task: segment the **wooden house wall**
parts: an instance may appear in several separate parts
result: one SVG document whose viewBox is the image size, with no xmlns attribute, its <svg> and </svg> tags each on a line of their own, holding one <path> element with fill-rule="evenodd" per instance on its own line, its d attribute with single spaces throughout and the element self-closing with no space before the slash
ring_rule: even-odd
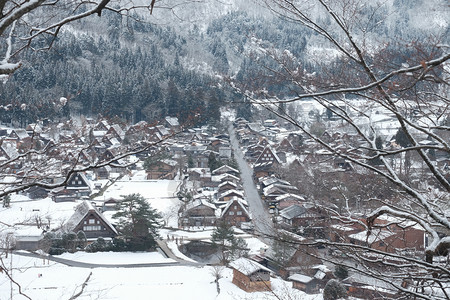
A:
<svg viewBox="0 0 450 300">
<path fill-rule="evenodd" d="M 93 238 L 104 237 L 102 238 L 109 237 L 113 237 L 117 235 L 109 228 L 109 227 L 96 213 L 92 212 L 88 213 L 84 219 L 75 227 L 74 232 L 83 231 L 88 239 Z M 85 230 L 84 226 L 100 226 L 102 230 Z M 94 223 L 89 223 L 90 218 L 91 219 L 95 220 Z"/>
<path fill-rule="evenodd" d="M 243 290 L 248 291 L 246 292 L 265 291 L 270 291 L 271 289 L 270 276 L 268 281 L 253 281 L 247 276 L 235 269 L 233 269 L 233 278 L 232 282 L 237 286 Z"/>
</svg>

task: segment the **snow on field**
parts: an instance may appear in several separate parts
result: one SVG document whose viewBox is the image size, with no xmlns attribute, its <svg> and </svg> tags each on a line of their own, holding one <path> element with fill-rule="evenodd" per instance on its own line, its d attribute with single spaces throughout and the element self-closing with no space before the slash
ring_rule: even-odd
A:
<svg viewBox="0 0 450 300">
<path fill-rule="evenodd" d="M 207 228 L 203 228 L 202 226 L 202 229 L 198 231 L 171 230 L 165 229 L 161 229 L 159 232 L 160 236 L 164 238 L 171 239 L 177 238 L 180 239 L 180 238 L 192 240 L 208 240 L 211 238 L 211 234 L 214 228 L 213 227 Z"/>
<path fill-rule="evenodd" d="M 31 223 L 35 222 L 36 217 L 40 217 L 46 226 L 49 222 L 51 228 L 67 220 L 74 212 L 74 208 L 80 202 L 70 202 L 56 203 L 49 198 L 35 201 L 29 199 L 29 198 L 22 195 L 11 195 L 11 206 L 7 208 L 0 207 L 0 219 L 3 224 L 13 225 L 17 223 Z"/>
<path fill-rule="evenodd" d="M 77 261 L 88 263 L 99 264 L 129 264 L 152 263 L 163 263 L 174 262 L 174 260 L 165 257 L 157 252 L 112 252 L 90 253 L 81 251 L 74 253 L 65 253 L 56 257 Z"/>
<path fill-rule="evenodd" d="M 13 278 L 21 285 L 23 293 L 35 300 L 53 300 L 68 299 L 75 294 L 80 291 L 82 284 L 92 272 L 84 291 L 77 299 L 81 300 L 94 299 L 108 300 L 113 299 L 117 300 L 164 299 L 168 300 L 182 299 L 186 300 L 209 299 L 227 300 L 232 299 L 297 299 L 322 300 L 322 295 L 307 295 L 302 292 L 292 289 L 292 283 L 286 282 L 278 278 L 271 278 L 273 292 L 262 292 L 248 293 L 240 289 L 232 283 L 232 269 L 224 268 L 221 273 L 223 278 L 219 280 L 221 291 L 218 296 L 213 274 L 213 268 L 209 266 L 201 267 L 172 266 L 168 267 L 120 268 L 93 268 L 93 269 L 69 267 L 56 263 L 28 257 L 13 255 L 5 261 L 8 268 L 11 261 L 13 266 Z M 11 284 L 4 276 L 0 276 L 0 299 L 9 299 Z M 18 294 L 17 287 L 13 287 L 13 299 L 21 300 L 26 298 Z M 92 258 L 96 257 L 100 259 L 105 253 L 92 254 Z M 140 260 L 138 255 L 135 260 L 130 259 L 129 263 L 136 263 Z"/>
<path fill-rule="evenodd" d="M 139 177 L 133 177 L 120 180 L 117 181 L 104 192 L 103 195 L 96 197 L 93 201 L 104 201 L 110 198 L 114 198 L 118 199 L 123 196 L 135 193 L 138 193 L 148 200 L 152 207 L 158 210 L 162 213 L 169 211 L 179 202 L 178 198 L 176 196 L 177 189 L 179 182 L 175 180 L 145 180 Z"/>
</svg>

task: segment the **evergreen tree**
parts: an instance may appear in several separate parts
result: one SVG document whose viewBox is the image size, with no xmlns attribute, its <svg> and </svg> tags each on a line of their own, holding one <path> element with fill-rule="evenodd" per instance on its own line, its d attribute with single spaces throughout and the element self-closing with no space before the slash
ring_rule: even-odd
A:
<svg viewBox="0 0 450 300">
<path fill-rule="evenodd" d="M 411 146 L 411 144 L 403 129 L 401 128 L 399 128 L 395 136 L 395 139 L 397 143 L 398 144 L 404 148 Z"/>
<path fill-rule="evenodd" d="M 293 240 L 290 236 L 286 234 L 282 234 L 279 238 L 279 239 L 274 240 L 272 247 L 274 255 L 273 256 L 274 261 L 277 263 L 280 268 L 282 268 L 286 267 L 292 255 L 295 250 L 292 244 Z"/>
<path fill-rule="evenodd" d="M 177 116 L 180 111 L 180 93 L 175 83 L 171 78 L 168 83 L 168 86 L 166 92 L 166 110 L 168 115 L 173 117 Z"/>
<path fill-rule="evenodd" d="M 161 217 L 156 210 L 151 207 L 142 195 L 138 194 L 132 194 L 125 196 L 121 196 L 124 198 L 117 204 L 117 212 L 112 217 L 119 220 L 118 232 L 125 238 L 130 250 L 137 251 L 147 250 L 155 246 L 155 239 L 157 236 L 157 230 L 160 226 L 160 221 Z"/>
<path fill-rule="evenodd" d="M 228 263 L 230 256 L 230 250 L 235 241 L 234 231 L 231 225 L 230 225 L 225 222 L 219 222 L 216 227 L 213 231 L 211 235 L 211 240 L 214 248 L 218 248 L 220 252 L 221 257 L 220 258 L 222 264 Z"/>
<path fill-rule="evenodd" d="M 212 152 L 210 152 L 208 159 L 208 166 L 210 169 L 210 171 L 212 171 L 222 166 L 224 164 L 219 160 L 217 160 L 216 155 Z"/>
<path fill-rule="evenodd" d="M 188 168 L 194 168 L 194 161 L 192 155 L 188 155 Z"/>
<path fill-rule="evenodd" d="M 249 121 L 252 119 L 252 106 L 250 101 L 246 100 L 245 99 L 242 103 L 238 104 L 236 113 L 236 117 L 239 118 L 243 118 Z"/>
<path fill-rule="evenodd" d="M 213 91 L 211 91 L 209 96 L 207 108 L 207 111 L 209 123 L 216 123 L 220 122 L 220 116 L 221 118 L 220 109 L 220 104 L 218 95 Z"/>
<path fill-rule="evenodd" d="M 323 299 L 326 300 L 335 300 L 346 297 L 347 293 L 344 287 L 337 280 L 333 279 L 332 279 L 327 282 L 327 283 L 324 288 L 323 293 Z"/>
<path fill-rule="evenodd" d="M 244 239 L 240 237 L 235 237 L 232 241 L 230 249 L 230 260 L 234 260 L 239 258 L 248 256 L 248 250 L 249 252 L 248 246 Z"/>
<path fill-rule="evenodd" d="M 345 266 L 341 265 L 337 265 L 334 273 L 337 278 L 341 280 L 343 280 L 347 278 L 348 276 L 348 270 Z"/>
</svg>

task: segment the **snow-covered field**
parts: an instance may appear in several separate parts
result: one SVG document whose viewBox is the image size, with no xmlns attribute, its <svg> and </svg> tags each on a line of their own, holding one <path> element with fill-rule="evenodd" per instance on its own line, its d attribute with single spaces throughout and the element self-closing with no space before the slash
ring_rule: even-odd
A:
<svg viewBox="0 0 450 300">
<path fill-rule="evenodd" d="M 271 278 L 273 293 L 265 292 L 248 293 L 240 289 L 232 283 L 232 270 L 227 268 L 223 269 L 220 281 L 220 294 L 217 294 L 216 285 L 214 281 L 213 268 L 209 266 L 201 267 L 172 266 L 166 267 L 119 268 L 97 268 L 93 269 L 70 267 L 54 262 L 16 255 L 11 256 L 5 261 L 8 269 L 12 261 L 14 280 L 20 283 L 23 293 L 32 299 L 53 300 L 68 299 L 81 290 L 81 286 L 92 271 L 92 274 L 82 294 L 77 299 L 82 300 L 103 299 L 107 300 L 112 299 L 136 300 L 143 299 L 196 299 L 216 299 L 220 300 L 233 299 L 278 299 L 304 299 L 322 299 L 322 295 L 308 295 L 292 288 L 292 284 L 277 278 Z M 128 263 L 140 263 L 145 256 L 129 253 L 97 253 L 89 254 L 63 255 L 71 259 L 78 259 L 88 262 L 102 262 L 109 263 L 121 256 L 120 261 Z M 0 273 L 0 299 L 9 299 L 11 291 L 10 281 Z M 26 298 L 18 294 L 17 286 L 13 286 L 13 299 L 21 300 Z M 153 256 L 154 262 L 161 262 L 162 257 L 158 257 L 158 254 L 154 253 L 148 257 Z"/>
</svg>

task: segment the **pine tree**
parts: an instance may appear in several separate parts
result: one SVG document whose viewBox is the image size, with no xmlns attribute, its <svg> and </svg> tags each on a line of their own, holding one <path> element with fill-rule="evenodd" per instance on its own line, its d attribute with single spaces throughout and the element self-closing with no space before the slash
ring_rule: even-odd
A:
<svg viewBox="0 0 450 300">
<path fill-rule="evenodd" d="M 138 251 L 147 250 L 155 246 L 155 239 L 158 235 L 157 231 L 160 226 L 160 221 L 161 217 L 157 211 L 151 207 L 142 195 L 138 194 L 131 194 L 126 196 L 122 196 L 123 200 L 118 203 L 117 208 L 117 212 L 112 217 L 119 220 L 118 231 L 125 239 L 128 244 L 129 250 Z"/>
<path fill-rule="evenodd" d="M 180 97 L 180 93 L 174 81 L 171 79 L 168 84 L 166 95 L 166 106 L 167 114 L 172 117 L 177 116 L 180 110 L 180 102 L 179 104 Z"/>
<path fill-rule="evenodd" d="M 222 264 L 226 264 L 229 260 L 230 256 L 230 249 L 235 242 L 234 230 L 233 230 L 232 226 L 224 222 L 219 222 L 216 227 L 213 231 L 211 235 L 211 240 L 214 248 L 218 248 L 221 255 L 220 259 Z"/>
<path fill-rule="evenodd" d="M 335 269 L 334 275 L 339 279 L 342 280 L 346 279 L 348 276 L 348 270 L 345 266 L 341 265 L 337 265 Z"/>
<path fill-rule="evenodd" d="M 326 300 L 335 300 L 346 297 L 347 293 L 344 287 L 337 280 L 333 279 L 332 279 L 327 282 L 327 283 L 324 288 L 323 293 L 323 299 Z"/>
</svg>

